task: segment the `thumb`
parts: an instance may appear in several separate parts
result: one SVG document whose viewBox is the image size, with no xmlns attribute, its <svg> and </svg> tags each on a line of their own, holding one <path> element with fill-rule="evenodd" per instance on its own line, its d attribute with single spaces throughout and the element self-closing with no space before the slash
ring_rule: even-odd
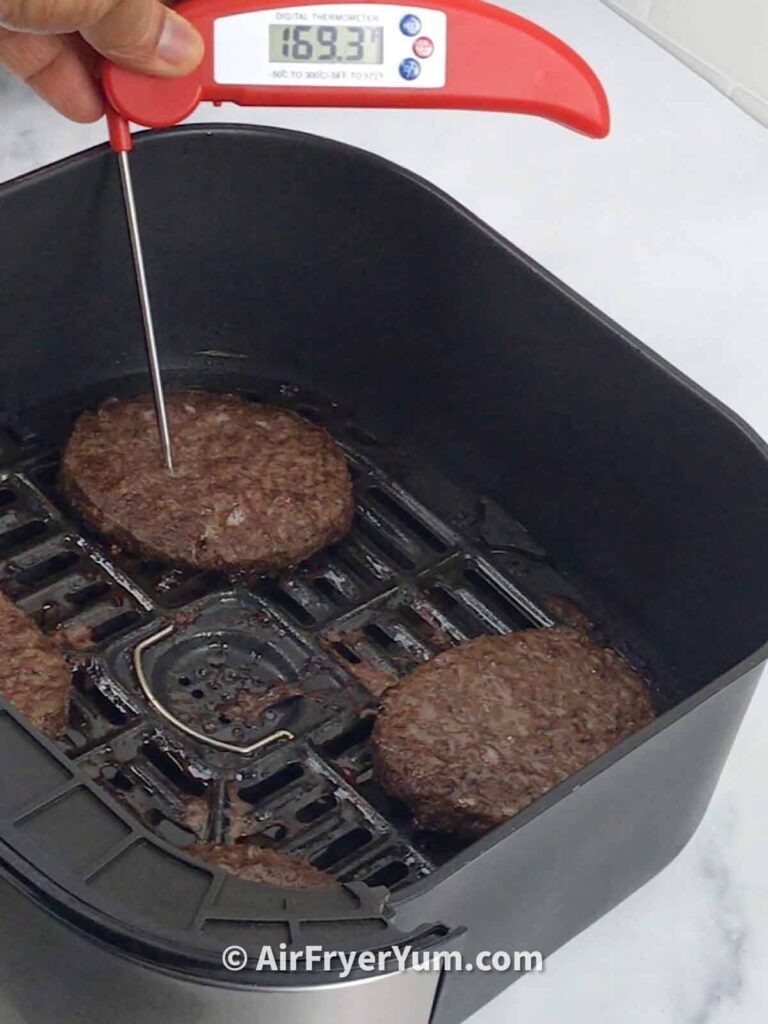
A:
<svg viewBox="0 0 768 1024">
<path fill-rule="evenodd" d="M 201 61 L 204 49 L 203 39 L 189 22 L 157 0 L 38 0 L 0 0 L 0 25 L 19 32 L 54 34 L 80 32 L 95 50 L 116 63 L 141 72 L 169 76 L 181 75 L 191 72 Z"/>
<path fill-rule="evenodd" d="M 92 6 L 106 8 L 100 17 L 89 26 L 81 28 L 81 33 L 94 49 L 115 63 L 140 72 L 164 76 L 186 75 L 198 66 L 203 56 L 204 48 L 202 37 L 188 21 L 156 0 L 109 0 L 100 3 L 96 1 Z"/>
</svg>

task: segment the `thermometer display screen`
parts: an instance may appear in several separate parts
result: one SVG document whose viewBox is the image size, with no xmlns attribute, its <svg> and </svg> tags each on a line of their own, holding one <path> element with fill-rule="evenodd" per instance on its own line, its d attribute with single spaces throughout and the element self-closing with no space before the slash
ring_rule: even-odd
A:
<svg viewBox="0 0 768 1024">
<path fill-rule="evenodd" d="M 365 27 L 350 25 L 291 25 L 269 24 L 269 62 L 275 63 L 383 64 L 383 27 Z"/>
</svg>

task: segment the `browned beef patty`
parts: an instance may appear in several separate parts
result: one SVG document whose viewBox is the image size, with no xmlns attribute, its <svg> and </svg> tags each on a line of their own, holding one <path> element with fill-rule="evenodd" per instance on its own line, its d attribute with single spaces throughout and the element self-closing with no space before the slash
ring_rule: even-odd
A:
<svg viewBox="0 0 768 1024">
<path fill-rule="evenodd" d="M 408 804 L 423 827 L 474 837 L 501 823 L 655 717 L 646 684 L 616 652 L 595 646 L 584 634 L 565 628 L 525 630 L 501 637 L 481 637 L 441 654 L 408 675 L 387 691 L 373 734 L 375 778 L 391 793 Z"/>
<path fill-rule="evenodd" d="M 200 844 L 188 849 L 190 854 L 229 873 L 248 880 L 270 885 L 294 888 L 331 888 L 338 884 L 330 875 L 312 866 L 305 860 L 297 856 L 246 844 L 230 845 Z"/>
<path fill-rule="evenodd" d="M 36 624 L 4 595 L 0 593 L 0 693 L 36 727 L 54 739 L 67 725 L 71 683 L 71 670 L 53 642 L 40 631 Z"/>
<path fill-rule="evenodd" d="M 353 511 L 352 485 L 344 454 L 326 431 L 289 410 L 251 402 L 235 396 L 181 390 L 167 397 L 176 468 L 174 477 L 166 471 L 160 451 L 151 396 L 106 402 L 97 412 L 80 416 L 64 452 L 60 483 L 76 507 L 94 528 L 127 551 L 180 566 L 267 572 L 297 563 L 323 547 L 340 539 L 351 527 Z"/>
</svg>

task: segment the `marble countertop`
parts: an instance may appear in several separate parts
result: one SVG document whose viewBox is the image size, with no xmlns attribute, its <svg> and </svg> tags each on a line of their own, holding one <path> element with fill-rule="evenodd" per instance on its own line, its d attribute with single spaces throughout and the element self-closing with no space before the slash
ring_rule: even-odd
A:
<svg viewBox="0 0 768 1024">
<path fill-rule="evenodd" d="M 610 139 L 597 143 L 531 119 L 472 113 L 226 109 L 198 120 L 254 121 L 305 130 L 362 146 L 412 168 L 448 191 L 582 294 L 737 411 L 765 437 L 768 430 L 768 131 L 596 0 L 519 0 L 510 6 L 565 38 L 595 66 L 613 103 L 614 128 Z M 768 828 L 762 767 L 768 743 L 768 686 L 753 701 L 704 823 L 691 843 L 666 871 L 547 961 L 545 974 L 528 976 L 473 1017 L 473 1024 L 589 1022 L 603 1024 L 762 1024 L 768 1013 Z M 18 84 L 0 76 L 0 180 L 7 179 L 104 140 L 103 125 L 84 127 L 66 123 Z"/>
</svg>

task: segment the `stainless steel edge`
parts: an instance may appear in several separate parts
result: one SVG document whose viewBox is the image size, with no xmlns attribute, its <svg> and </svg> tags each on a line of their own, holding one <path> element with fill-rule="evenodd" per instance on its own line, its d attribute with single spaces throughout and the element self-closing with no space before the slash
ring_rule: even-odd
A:
<svg viewBox="0 0 768 1024">
<path fill-rule="evenodd" d="M 105 1024 L 215 1024 L 362 1024 L 430 1024 L 441 975 L 439 971 L 402 971 L 345 983 L 302 988 L 236 987 L 246 979 L 233 972 L 231 986 L 219 986 L 150 967 L 89 938 L 38 906 L 10 881 L 0 878 L 0 1019 L 3 1024 Z"/>
</svg>

